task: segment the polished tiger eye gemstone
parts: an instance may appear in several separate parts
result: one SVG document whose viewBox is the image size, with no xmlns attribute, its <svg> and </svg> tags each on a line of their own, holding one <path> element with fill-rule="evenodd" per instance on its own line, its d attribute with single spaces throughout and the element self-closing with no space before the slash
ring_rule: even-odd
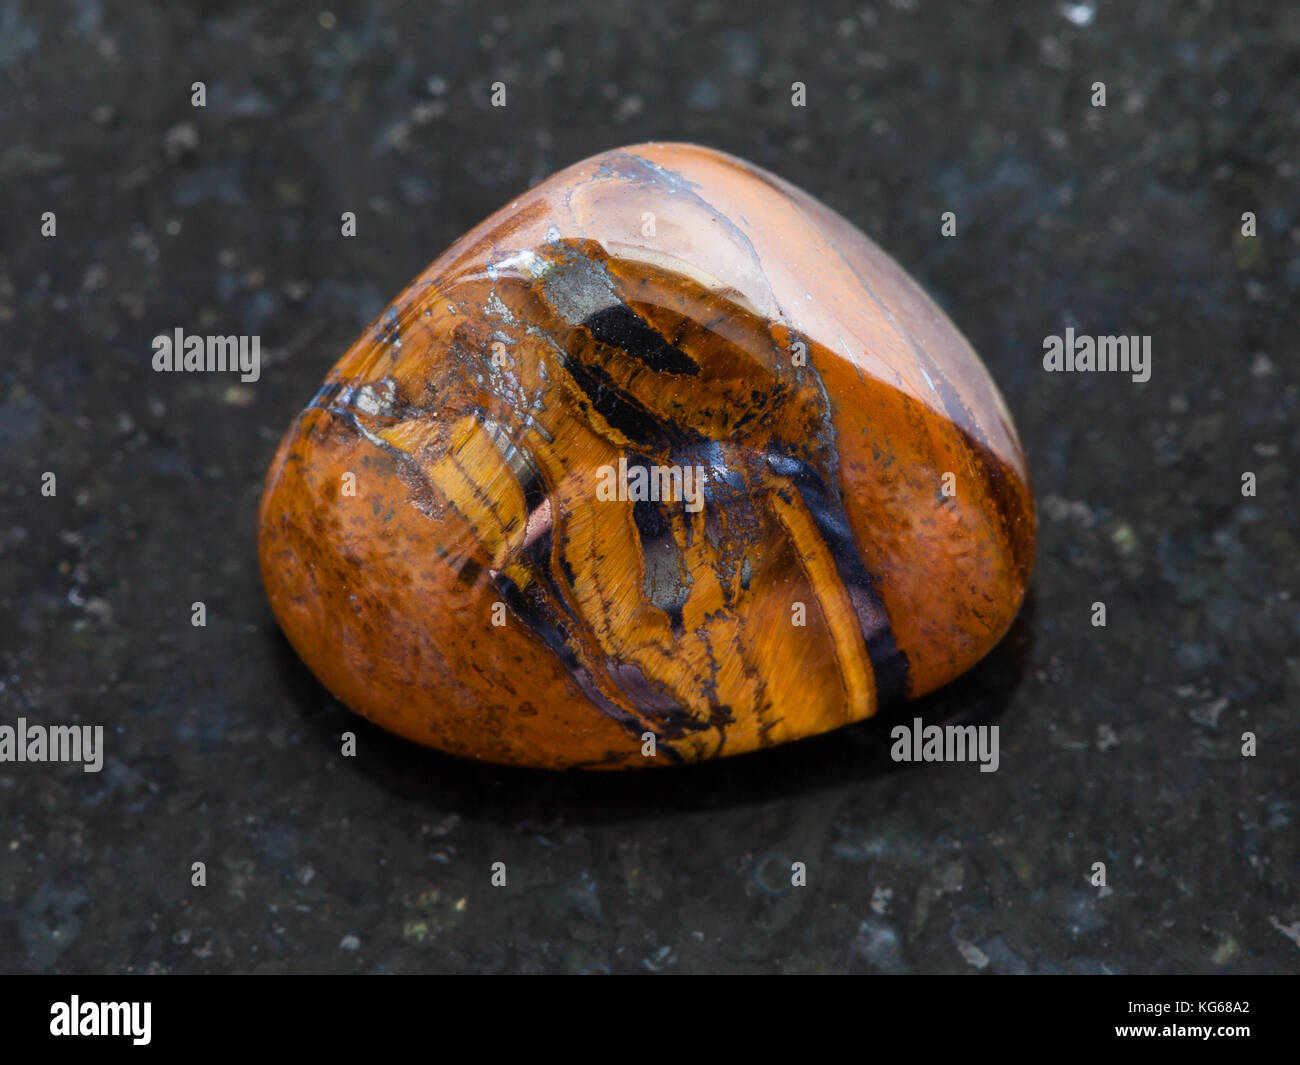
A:
<svg viewBox="0 0 1300 1065">
<path fill-rule="evenodd" d="M 395 733 L 461 756 L 537 767 L 643 767 L 738 754 L 808 736 L 869 716 L 887 701 L 923 695 L 962 673 L 995 646 L 1021 605 L 1032 564 L 1036 522 L 1024 457 L 1004 403 L 975 353 L 941 311 L 892 260 L 839 215 L 779 178 L 720 152 L 682 144 L 645 144 L 596 155 L 545 180 L 459 239 L 405 290 L 344 355 L 283 439 L 267 478 L 260 511 L 260 561 L 271 604 L 283 631 L 318 678 L 348 706 Z"/>
</svg>

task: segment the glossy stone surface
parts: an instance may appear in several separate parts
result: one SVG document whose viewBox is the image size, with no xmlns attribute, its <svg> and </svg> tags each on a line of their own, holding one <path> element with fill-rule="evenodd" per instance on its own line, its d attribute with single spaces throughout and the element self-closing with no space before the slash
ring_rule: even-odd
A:
<svg viewBox="0 0 1300 1065">
<path fill-rule="evenodd" d="M 469 232 L 421 274 L 345 355 L 286 435 L 269 472 L 260 513 L 261 570 L 277 620 L 307 665 L 347 705 L 397 734 L 463 756 L 542 767 L 641 767 L 736 754 L 821 732 L 870 715 L 885 701 L 927 693 L 969 668 L 1001 638 L 1022 602 L 1032 562 L 1036 521 L 1023 456 L 1004 404 L 976 355 L 950 322 L 896 264 L 840 216 L 780 179 L 724 154 L 685 144 L 646 144 L 605 153 L 557 173 Z M 698 497 L 604 499 L 608 475 L 658 467 L 701 472 Z M 655 757 L 644 757 L 646 733 L 656 736 Z"/>
</svg>

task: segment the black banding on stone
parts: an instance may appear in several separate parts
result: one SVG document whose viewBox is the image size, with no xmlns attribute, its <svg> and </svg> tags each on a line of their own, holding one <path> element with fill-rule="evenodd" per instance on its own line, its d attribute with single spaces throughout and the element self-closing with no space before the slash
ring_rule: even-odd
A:
<svg viewBox="0 0 1300 1065">
<path fill-rule="evenodd" d="M 632 309 L 623 304 L 617 304 L 594 312 L 583 323 L 596 340 L 627 352 L 655 372 L 698 375 L 700 367 L 690 356 L 670 344 Z"/>
<path fill-rule="evenodd" d="M 648 409 L 618 385 L 601 366 L 586 364 L 576 359 L 566 358 L 562 364 L 593 407 L 611 427 L 621 433 L 641 450 L 683 453 L 703 446 L 708 442 L 704 436 L 690 428 L 674 424 Z"/>
<path fill-rule="evenodd" d="M 878 705 L 883 708 L 900 702 L 907 697 L 909 682 L 909 667 L 906 656 L 898 646 L 873 577 L 862 561 L 841 499 L 811 466 L 788 454 L 770 453 L 767 457 L 768 465 L 775 472 L 790 479 L 800 494 L 833 557 L 859 618 L 860 625 L 875 677 Z"/>
</svg>

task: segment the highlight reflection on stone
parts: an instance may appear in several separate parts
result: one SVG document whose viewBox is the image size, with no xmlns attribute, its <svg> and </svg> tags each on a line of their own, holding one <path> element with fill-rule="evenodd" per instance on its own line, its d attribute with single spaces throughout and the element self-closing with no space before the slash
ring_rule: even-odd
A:
<svg viewBox="0 0 1300 1065">
<path fill-rule="evenodd" d="M 883 701 L 925 694 L 969 668 L 1000 639 L 1021 605 L 1032 563 L 1036 521 L 1023 456 L 1006 408 L 975 353 L 941 312 L 892 260 L 837 214 L 779 178 L 717 151 L 681 144 L 646 144 L 605 153 L 557 173 L 466 234 L 414 281 L 347 352 L 285 436 L 268 474 L 259 519 L 263 579 L 280 626 L 321 681 L 354 710 L 400 735 L 465 757 L 544 767 L 640 767 L 738 754 L 821 732 L 871 715 Z"/>
</svg>

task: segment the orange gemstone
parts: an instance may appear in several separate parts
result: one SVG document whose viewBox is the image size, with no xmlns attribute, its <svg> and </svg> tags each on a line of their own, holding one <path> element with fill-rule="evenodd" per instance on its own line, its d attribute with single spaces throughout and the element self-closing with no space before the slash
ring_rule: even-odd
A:
<svg viewBox="0 0 1300 1065">
<path fill-rule="evenodd" d="M 557 173 L 466 234 L 414 281 L 347 352 L 282 440 L 260 503 L 260 559 L 272 608 L 291 643 L 324 684 L 355 711 L 402 736 L 466 757 L 541 767 L 637 767 L 733 755 L 808 736 L 869 716 L 886 700 L 923 695 L 968 669 L 998 642 L 1021 606 L 1032 564 L 1036 522 L 1023 454 L 1002 399 L 970 345 L 918 286 L 849 222 L 781 179 L 720 152 L 683 144 L 647 144 L 604 153 Z"/>
</svg>

